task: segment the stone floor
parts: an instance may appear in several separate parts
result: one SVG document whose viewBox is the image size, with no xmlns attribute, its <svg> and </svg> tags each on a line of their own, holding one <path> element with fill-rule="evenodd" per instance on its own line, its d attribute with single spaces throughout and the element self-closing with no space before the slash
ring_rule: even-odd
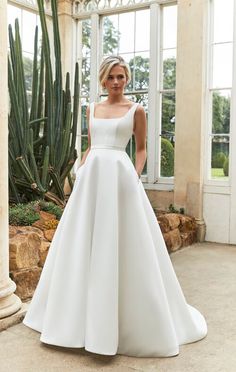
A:
<svg viewBox="0 0 236 372">
<path fill-rule="evenodd" d="M 202 243 L 185 248 L 171 255 L 172 262 L 187 300 L 191 304 L 197 307 L 204 315 L 208 324 L 208 334 L 206 338 L 196 343 L 181 346 L 179 355 L 171 358 L 136 358 L 117 355 L 112 357 L 104 356 L 87 352 L 83 349 L 69 349 L 45 345 L 39 341 L 39 334 L 20 323 L 11 327 L 0 333 L 0 372 L 68 372 L 72 371 L 87 372 L 97 371 L 106 372 L 152 371 L 163 372 L 236 372 L 236 246 L 232 246 L 207 243 Z"/>
</svg>

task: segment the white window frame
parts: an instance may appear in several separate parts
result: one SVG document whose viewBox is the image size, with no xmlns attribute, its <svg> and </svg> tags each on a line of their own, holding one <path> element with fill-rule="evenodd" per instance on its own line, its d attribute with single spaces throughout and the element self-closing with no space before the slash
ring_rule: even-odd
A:
<svg viewBox="0 0 236 372">
<path fill-rule="evenodd" d="M 236 110 L 235 97 L 236 93 L 235 89 L 236 71 L 236 16 L 234 10 L 234 22 L 233 45 L 233 70 L 232 87 L 225 87 L 217 89 L 212 87 L 213 56 L 213 50 L 214 42 L 213 44 L 214 21 L 214 0 L 209 0 L 208 7 L 208 33 L 207 54 L 206 75 L 207 79 L 206 94 L 206 108 L 205 119 L 206 125 L 205 148 L 206 159 L 204 173 L 204 191 L 206 192 L 219 193 L 220 188 L 222 189 L 223 193 L 230 194 L 231 192 L 233 174 L 232 173 L 233 162 L 232 159 L 236 159 L 236 152 L 232 145 L 236 139 L 236 133 L 235 129 L 236 121 Z M 230 131 L 225 135 L 229 136 L 229 176 L 228 180 L 212 179 L 210 178 L 211 166 L 211 156 L 212 146 L 211 142 L 212 136 L 212 95 L 214 91 L 219 91 L 222 90 L 231 90 L 230 115 Z M 234 6 L 236 10 L 236 0 L 234 0 Z"/>
<path fill-rule="evenodd" d="M 142 175 L 141 177 L 146 189 L 159 190 L 174 190 L 174 177 L 161 177 L 157 179 L 160 165 L 159 162 L 159 151 L 158 140 L 161 130 L 160 95 L 161 97 L 160 77 L 157 73 L 162 74 L 161 57 L 162 25 L 162 8 L 166 5 L 176 5 L 176 0 L 157 1 L 147 2 L 119 8 L 98 10 L 94 10 L 90 13 L 86 12 L 78 15 L 74 15 L 74 18 L 78 20 L 87 19 L 91 17 L 91 70 L 95 73 L 91 75 L 90 84 L 90 102 L 99 100 L 98 77 L 98 71 L 101 58 L 102 45 L 101 18 L 102 15 L 110 15 L 129 11 L 133 10 L 146 9 L 150 8 L 150 66 L 149 66 L 148 113 L 149 121 L 147 137 L 148 141 L 147 175 Z M 76 60 L 79 58 L 77 52 Z"/>
</svg>

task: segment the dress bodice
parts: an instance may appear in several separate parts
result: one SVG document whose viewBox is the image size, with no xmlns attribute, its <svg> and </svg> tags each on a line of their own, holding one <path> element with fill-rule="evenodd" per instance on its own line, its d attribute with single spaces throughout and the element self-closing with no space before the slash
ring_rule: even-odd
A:
<svg viewBox="0 0 236 372">
<path fill-rule="evenodd" d="M 90 113 L 89 126 L 91 138 L 91 148 L 95 148 L 99 147 L 103 148 L 110 147 L 125 150 L 126 147 L 132 135 L 133 131 L 133 123 L 134 113 L 139 103 L 134 103 L 127 113 L 121 117 L 115 118 L 103 119 L 105 118 L 94 118 L 94 101 L 90 106 Z"/>
</svg>

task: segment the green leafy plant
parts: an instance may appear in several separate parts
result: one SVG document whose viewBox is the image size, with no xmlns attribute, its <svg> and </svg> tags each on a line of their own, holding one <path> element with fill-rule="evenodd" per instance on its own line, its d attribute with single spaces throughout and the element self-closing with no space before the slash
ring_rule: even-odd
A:
<svg viewBox="0 0 236 372">
<path fill-rule="evenodd" d="M 15 23 L 15 39 L 13 35 L 12 26 L 9 24 L 9 36 L 10 52 L 8 58 L 8 70 L 10 106 L 9 119 L 9 178 L 10 200 L 20 202 L 38 199 L 47 199 L 62 205 L 65 205 L 64 185 L 67 177 L 72 188 L 73 184 L 70 172 L 77 157 L 75 146 L 76 136 L 79 98 L 78 63 L 75 67 L 73 102 L 71 98 L 70 81 L 70 76 L 68 72 L 64 89 L 62 83 L 61 52 L 56 0 L 51 0 L 54 41 L 55 65 L 55 78 L 52 72 L 51 54 L 43 0 L 37 0 L 42 30 L 42 43 L 40 56 L 38 52 L 38 27 L 35 32 L 31 106 L 28 104 L 21 42 L 18 19 Z"/>
<path fill-rule="evenodd" d="M 214 155 L 213 154 L 212 163 L 212 168 L 223 168 L 224 163 L 227 157 L 226 156 L 223 152 L 219 152 Z"/>
<path fill-rule="evenodd" d="M 168 139 L 162 138 L 161 141 L 161 176 L 166 177 L 170 177 L 174 175 L 174 148 L 170 141 Z"/>
<path fill-rule="evenodd" d="M 229 174 L 229 157 L 227 157 L 224 162 L 223 167 L 224 176 L 226 176 L 226 178 Z"/>
<path fill-rule="evenodd" d="M 173 213 L 177 213 L 184 214 L 185 211 L 183 207 L 182 206 L 179 210 L 175 208 L 176 207 L 172 204 L 170 204 L 168 210 L 169 212 Z"/>
<path fill-rule="evenodd" d="M 39 205 L 40 210 L 45 211 L 49 213 L 54 214 L 59 221 L 61 217 L 63 212 L 63 209 L 60 207 L 51 202 L 48 202 L 41 200 L 38 205 Z"/>
<path fill-rule="evenodd" d="M 21 226 L 26 226 L 31 225 L 36 221 L 40 219 L 40 215 L 39 215 L 37 207 L 33 204 L 32 203 L 24 204 L 19 203 L 19 204 L 11 206 L 10 205 L 9 212 L 9 223 L 10 225 Z"/>
</svg>

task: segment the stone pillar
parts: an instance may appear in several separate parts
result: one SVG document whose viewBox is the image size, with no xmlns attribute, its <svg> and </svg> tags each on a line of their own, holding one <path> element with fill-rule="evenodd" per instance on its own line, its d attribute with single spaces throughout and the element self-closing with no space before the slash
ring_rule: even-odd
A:
<svg viewBox="0 0 236 372">
<path fill-rule="evenodd" d="M 8 97 L 7 74 L 7 0 L 1 0 L 0 5 L 0 22 L 1 26 L 0 39 L 0 99 L 0 165 L 1 174 L 0 181 L 0 318 L 8 316 L 18 311 L 21 307 L 21 301 L 14 293 L 16 286 L 14 282 L 9 277 L 9 255 L 8 222 L 8 120 L 7 116 L 8 112 Z"/>
<path fill-rule="evenodd" d="M 189 214 L 195 217 L 199 226 L 199 241 L 204 240 L 205 230 L 205 225 L 203 219 L 203 176 L 204 154 L 204 100 L 206 57 L 207 15 L 207 0 L 179 0 L 178 7 L 177 64 L 176 89 L 176 136 L 175 159 L 175 175 L 174 204 L 178 207 L 184 207 L 187 214 Z"/>
<path fill-rule="evenodd" d="M 75 60 L 74 59 L 76 45 L 75 47 L 74 42 L 74 20 L 72 17 L 72 0 L 57 0 L 58 11 L 59 27 L 61 42 L 61 51 L 62 67 L 62 71 L 63 81 L 65 81 L 65 76 L 68 71 L 73 79 L 74 68 L 74 64 Z M 73 81 L 71 78 L 71 82 Z"/>
</svg>

